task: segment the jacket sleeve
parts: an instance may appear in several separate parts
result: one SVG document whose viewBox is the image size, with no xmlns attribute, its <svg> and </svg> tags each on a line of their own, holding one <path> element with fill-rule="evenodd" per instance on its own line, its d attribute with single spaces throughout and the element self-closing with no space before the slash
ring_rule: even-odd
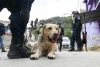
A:
<svg viewBox="0 0 100 67">
<path fill-rule="evenodd" d="M 81 22 L 81 18 L 79 17 L 77 17 L 76 20 L 77 21 L 76 26 L 76 30 L 80 29 L 82 26 Z"/>
</svg>

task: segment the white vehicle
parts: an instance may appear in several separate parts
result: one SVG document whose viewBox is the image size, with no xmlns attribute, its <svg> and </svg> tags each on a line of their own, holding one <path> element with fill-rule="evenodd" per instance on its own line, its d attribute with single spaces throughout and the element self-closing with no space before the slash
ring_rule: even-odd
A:
<svg viewBox="0 0 100 67">
<path fill-rule="evenodd" d="M 62 46 L 63 48 L 67 47 L 65 48 L 70 48 L 70 39 L 67 37 L 63 37 Z"/>
</svg>

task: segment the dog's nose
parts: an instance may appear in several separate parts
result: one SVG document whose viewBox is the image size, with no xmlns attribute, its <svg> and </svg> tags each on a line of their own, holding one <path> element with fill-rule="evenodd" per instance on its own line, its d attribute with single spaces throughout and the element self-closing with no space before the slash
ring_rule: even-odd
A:
<svg viewBox="0 0 100 67">
<path fill-rule="evenodd" d="M 54 33 L 54 37 L 57 37 L 58 35 L 58 33 Z"/>
</svg>

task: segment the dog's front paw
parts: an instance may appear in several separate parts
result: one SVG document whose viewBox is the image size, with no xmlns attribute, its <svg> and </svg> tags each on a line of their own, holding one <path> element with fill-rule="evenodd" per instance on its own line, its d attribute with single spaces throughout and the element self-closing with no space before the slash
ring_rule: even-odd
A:
<svg viewBox="0 0 100 67">
<path fill-rule="evenodd" d="M 55 55 L 50 53 L 50 55 L 49 53 L 47 57 L 50 59 L 55 59 Z"/>
<path fill-rule="evenodd" d="M 34 54 L 30 56 L 30 58 L 31 60 L 35 60 L 39 58 L 39 55 L 38 54 Z"/>
</svg>

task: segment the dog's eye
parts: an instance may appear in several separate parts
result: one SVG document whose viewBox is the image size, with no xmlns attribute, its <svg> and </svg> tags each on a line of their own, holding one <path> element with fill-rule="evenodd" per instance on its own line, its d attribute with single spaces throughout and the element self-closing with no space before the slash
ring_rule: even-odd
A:
<svg viewBox="0 0 100 67">
<path fill-rule="evenodd" d="M 55 29 L 58 30 L 58 28 Z"/>
<path fill-rule="evenodd" d="M 52 30 L 51 26 L 50 28 L 47 29 Z"/>
</svg>

